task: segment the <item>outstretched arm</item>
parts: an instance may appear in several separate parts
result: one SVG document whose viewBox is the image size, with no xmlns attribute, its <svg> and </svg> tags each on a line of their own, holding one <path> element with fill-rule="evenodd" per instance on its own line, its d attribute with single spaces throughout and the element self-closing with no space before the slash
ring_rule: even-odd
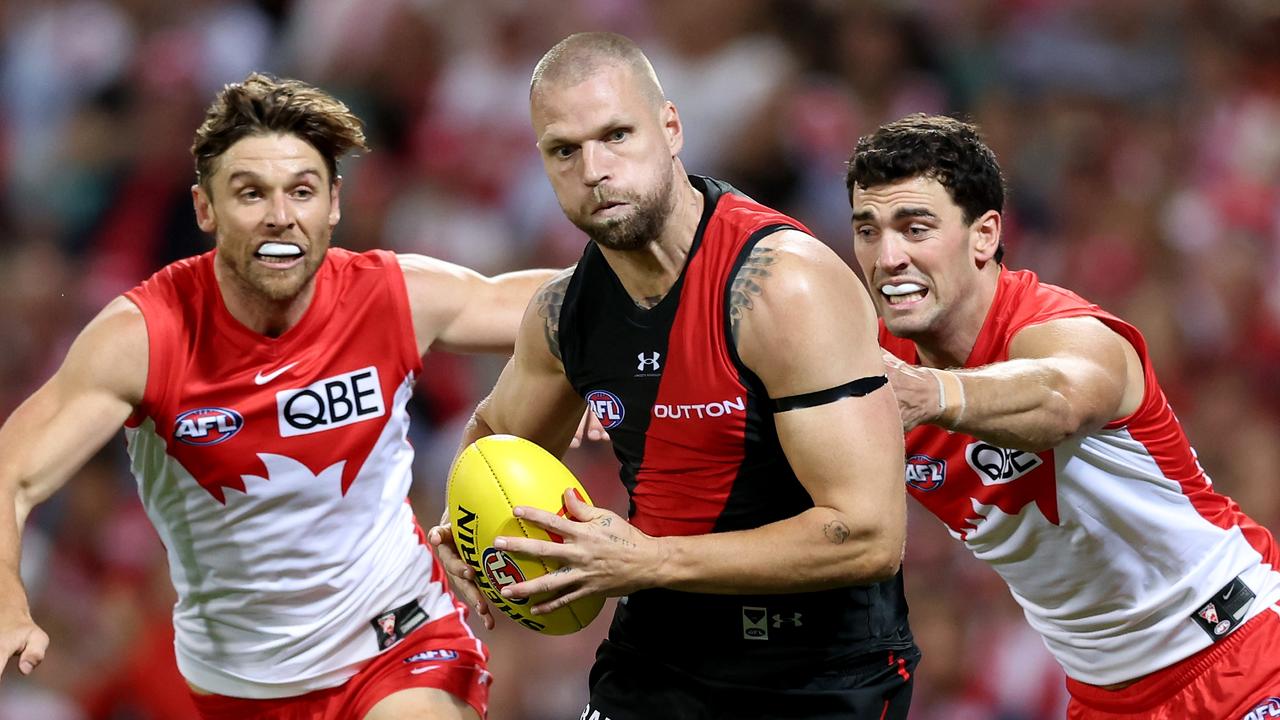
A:
<svg viewBox="0 0 1280 720">
<path fill-rule="evenodd" d="M 422 255 L 402 254 L 397 257 L 404 274 L 419 352 L 423 355 L 429 348 L 466 352 L 511 352 L 523 312 L 537 288 L 556 272 L 551 270 L 528 270 L 487 277 L 467 268 Z"/>
<path fill-rule="evenodd" d="M 1052 448 L 1073 435 L 1089 432 L 1135 411 L 1144 397 L 1144 374 L 1138 355 L 1130 343 L 1094 317 L 1076 317 L 1051 321 L 1025 328 L 1016 335 L 1010 345 L 1010 360 L 971 370 L 942 370 L 911 366 L 887 354 L 885 359 L 907 431 L 920 424 L 936 424 L 1006 448 L 1037 452 Z"/>
<path fill-rule="evenodd" d="M 0 659 L 17 655 L 19 670 L 28 674 L 42 659 L 49 637 L 33 622 L 19 572 L 21 529 L 32 508 L 57 490 L 112 437 L 142 397 L 147 369 L 147 345 L 145 323 L 137 307 L 120 297 L 108 305 L 79 335 L 58 372 L 10 416 L 0 430 Z"/>
<path fill-rule="evenodd" d="M 481 437 L 497 433 L 511 434 L 528 439 L 540 445 L 558 457 L 563 455 L 574 435 L 585 406 L 566 378 L 560 358 L 558 318 L 566 287 L 573 272 L 571 268 L 559 273 L 542 287 L 527 308 L 522 319 L 513 357 L 507 363 L 490 395 L 480 403 L 466 427 L 459 451 Z M 458 556 L 446 516 L 441 524 L 430 531 L 429 536 L 445 569 L 454 578 L 454 584 L 481 616 L 486 626 L 492 628 L 494 623 L 490 610 L 474 583 L 474 573 Z"/>
<path fill-rule="evenodd" d="M 894 576 L 900 564 L 905 536 L 905 502 L 901 425 L 891 390 L 883 386 L 861 397 L 846 396 L 811 407 L 782 411 L 775 415 L 780 442 L 793 469 L 816 506 L 791 518 L 750 530 L 681 537 L 648 537 L 609 511 L 587 506 L 567 496 L 568 519 L 532 508 L 518 509 L 526 518 L 566 538 L 563 545 L 513 537 L 504 541 L 510 550 L 555 558 L 570 569 L 503 589 L 514 598 L 549 592 L 559 596 L 534 608 L 538 612 L 549 611 L 588 594 L 618 595 L 649 587 L 732 594 L 798 592 L 879 581 Z M 783 231 L 761 241 L 741 272 L 751 280 L 733 299 L 735 333 L 741 358 L 761 378 L 772 397 L 779 398 L 821 391 L 864 377 L 883 375 L 871 302 L 849 268 L 825 246 L 800 232 Z"/>
</svg>

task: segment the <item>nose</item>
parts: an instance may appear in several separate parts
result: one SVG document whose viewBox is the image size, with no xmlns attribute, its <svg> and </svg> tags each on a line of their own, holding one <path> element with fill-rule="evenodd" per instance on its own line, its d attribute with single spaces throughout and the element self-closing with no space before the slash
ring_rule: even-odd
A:
<svg viewBox="0 0 1280 720">
<path fill-rule="evenodd" d="M 266 210 L 264 222 L 269 229 L 289 229 L 294 225 L 288 202 L 283 192 L 276 192 L 271 195 Z"/>
<path fill-rule="evenodd" d="M 601 143 L 593 142 L 586 142 L 582 147 L 582 171 L 584 184 L 594 187 L 610 178 L 609 167 L 609 152 Z"/>
<path fill-rule="evenodd" d="M 906 250 L 907 243 L 900 233 L 890 231 L 884 233 L 879 244 L 879 250 L 876 260 L 876 268 L 883 273 L 891 274 L 903 271 L 910 265 L 910 258 Z"/>
</svg>

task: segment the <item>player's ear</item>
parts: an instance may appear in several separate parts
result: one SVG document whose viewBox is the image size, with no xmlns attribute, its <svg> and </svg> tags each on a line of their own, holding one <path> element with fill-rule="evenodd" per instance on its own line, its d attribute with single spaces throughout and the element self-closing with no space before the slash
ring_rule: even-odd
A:
<svg viewBox="0 0 1280 720">
<path fill-rule="evenodd" d="M 975 261 L 981 267 L 994 258 L 1000 243 L 1002 225 L 1000 213 L 994 210 L 989 210 L 970 225 L 971 239 Z"/>
<path fill-rule="evenodd" d="M 199 183 L 191 185 L 192 198 L 198 227 L 204 232 L 211 234 L 216 233 L 217 223 L 210 195 Z"/>
<path fill-rule="evenodd" d="M 660 119 L 672 157 L 677 156 L 683 147 L 683 126 L 675 105 L 669 101 L 664 101 L 660 114 Z"/>
<path fill-rule="evenodd" d="M 331 207 L 329 213 L 329 224 L 331 228 L 337 225 L 340 219 L 341 215 L 339 197 L 340 199 L 340 190 L 342 183 L 342 176 L 336 176 L 330 186 L 330 197 Z"/>
</svg>

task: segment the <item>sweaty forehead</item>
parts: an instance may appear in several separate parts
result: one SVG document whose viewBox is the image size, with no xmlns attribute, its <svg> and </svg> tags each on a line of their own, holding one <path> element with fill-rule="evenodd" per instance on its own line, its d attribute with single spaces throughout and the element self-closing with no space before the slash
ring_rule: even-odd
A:
<svg viewBox="0 0 1280 720">
<path fill-rule="evenodd" d="M 633 121 L 645 107 L 644 99 L 624 67 L 604 67 L 574 83 L 554 81 L 542 82 L 531 97 L 531 118 L 539 144 L 550 138 L 570 137 L 579 133 L 588 133 L 609 122 Z"/>
<path fill-rule="evenodd" d="M 292 134 L 259 134 L 245 137 L 233 144 L 219 157 L 213 176 L 224 180 L 236 175 L 248 172 L 265 178 L 278 175 L 293 176 L 314 171 L 322 180 L 327 178 L 327 167 L 318 150 L 306 141 Z"/>
<path fill-rule="evenodd" d="M 854 215 L 891 216 L 903 208 L 912 208 L 927 209 L 940 216 L 944 214 L 954 205 L 945 187 L 935 179 L 920 176 L 887 184 L 879 185 L 866 188 L 855 186 L 851 194 Z"/>
</svg>

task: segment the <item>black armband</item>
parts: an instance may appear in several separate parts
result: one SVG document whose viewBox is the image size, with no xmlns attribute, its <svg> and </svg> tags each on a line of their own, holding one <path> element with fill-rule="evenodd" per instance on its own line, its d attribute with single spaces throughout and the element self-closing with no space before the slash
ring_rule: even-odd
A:
<svg viewBox="0 0 1280 720">
<path fill-rule="evenodd" d="M 888 378 L 884 375 L 860 378 L 839 386 L 817 391 L 775 399 L 770 399 L 774 413 L 798 409 L 813 407 L 837 401 L 846 397 L 859 397 L 864 396 L 880 388 L 888 383 Z"/>
</svg>

